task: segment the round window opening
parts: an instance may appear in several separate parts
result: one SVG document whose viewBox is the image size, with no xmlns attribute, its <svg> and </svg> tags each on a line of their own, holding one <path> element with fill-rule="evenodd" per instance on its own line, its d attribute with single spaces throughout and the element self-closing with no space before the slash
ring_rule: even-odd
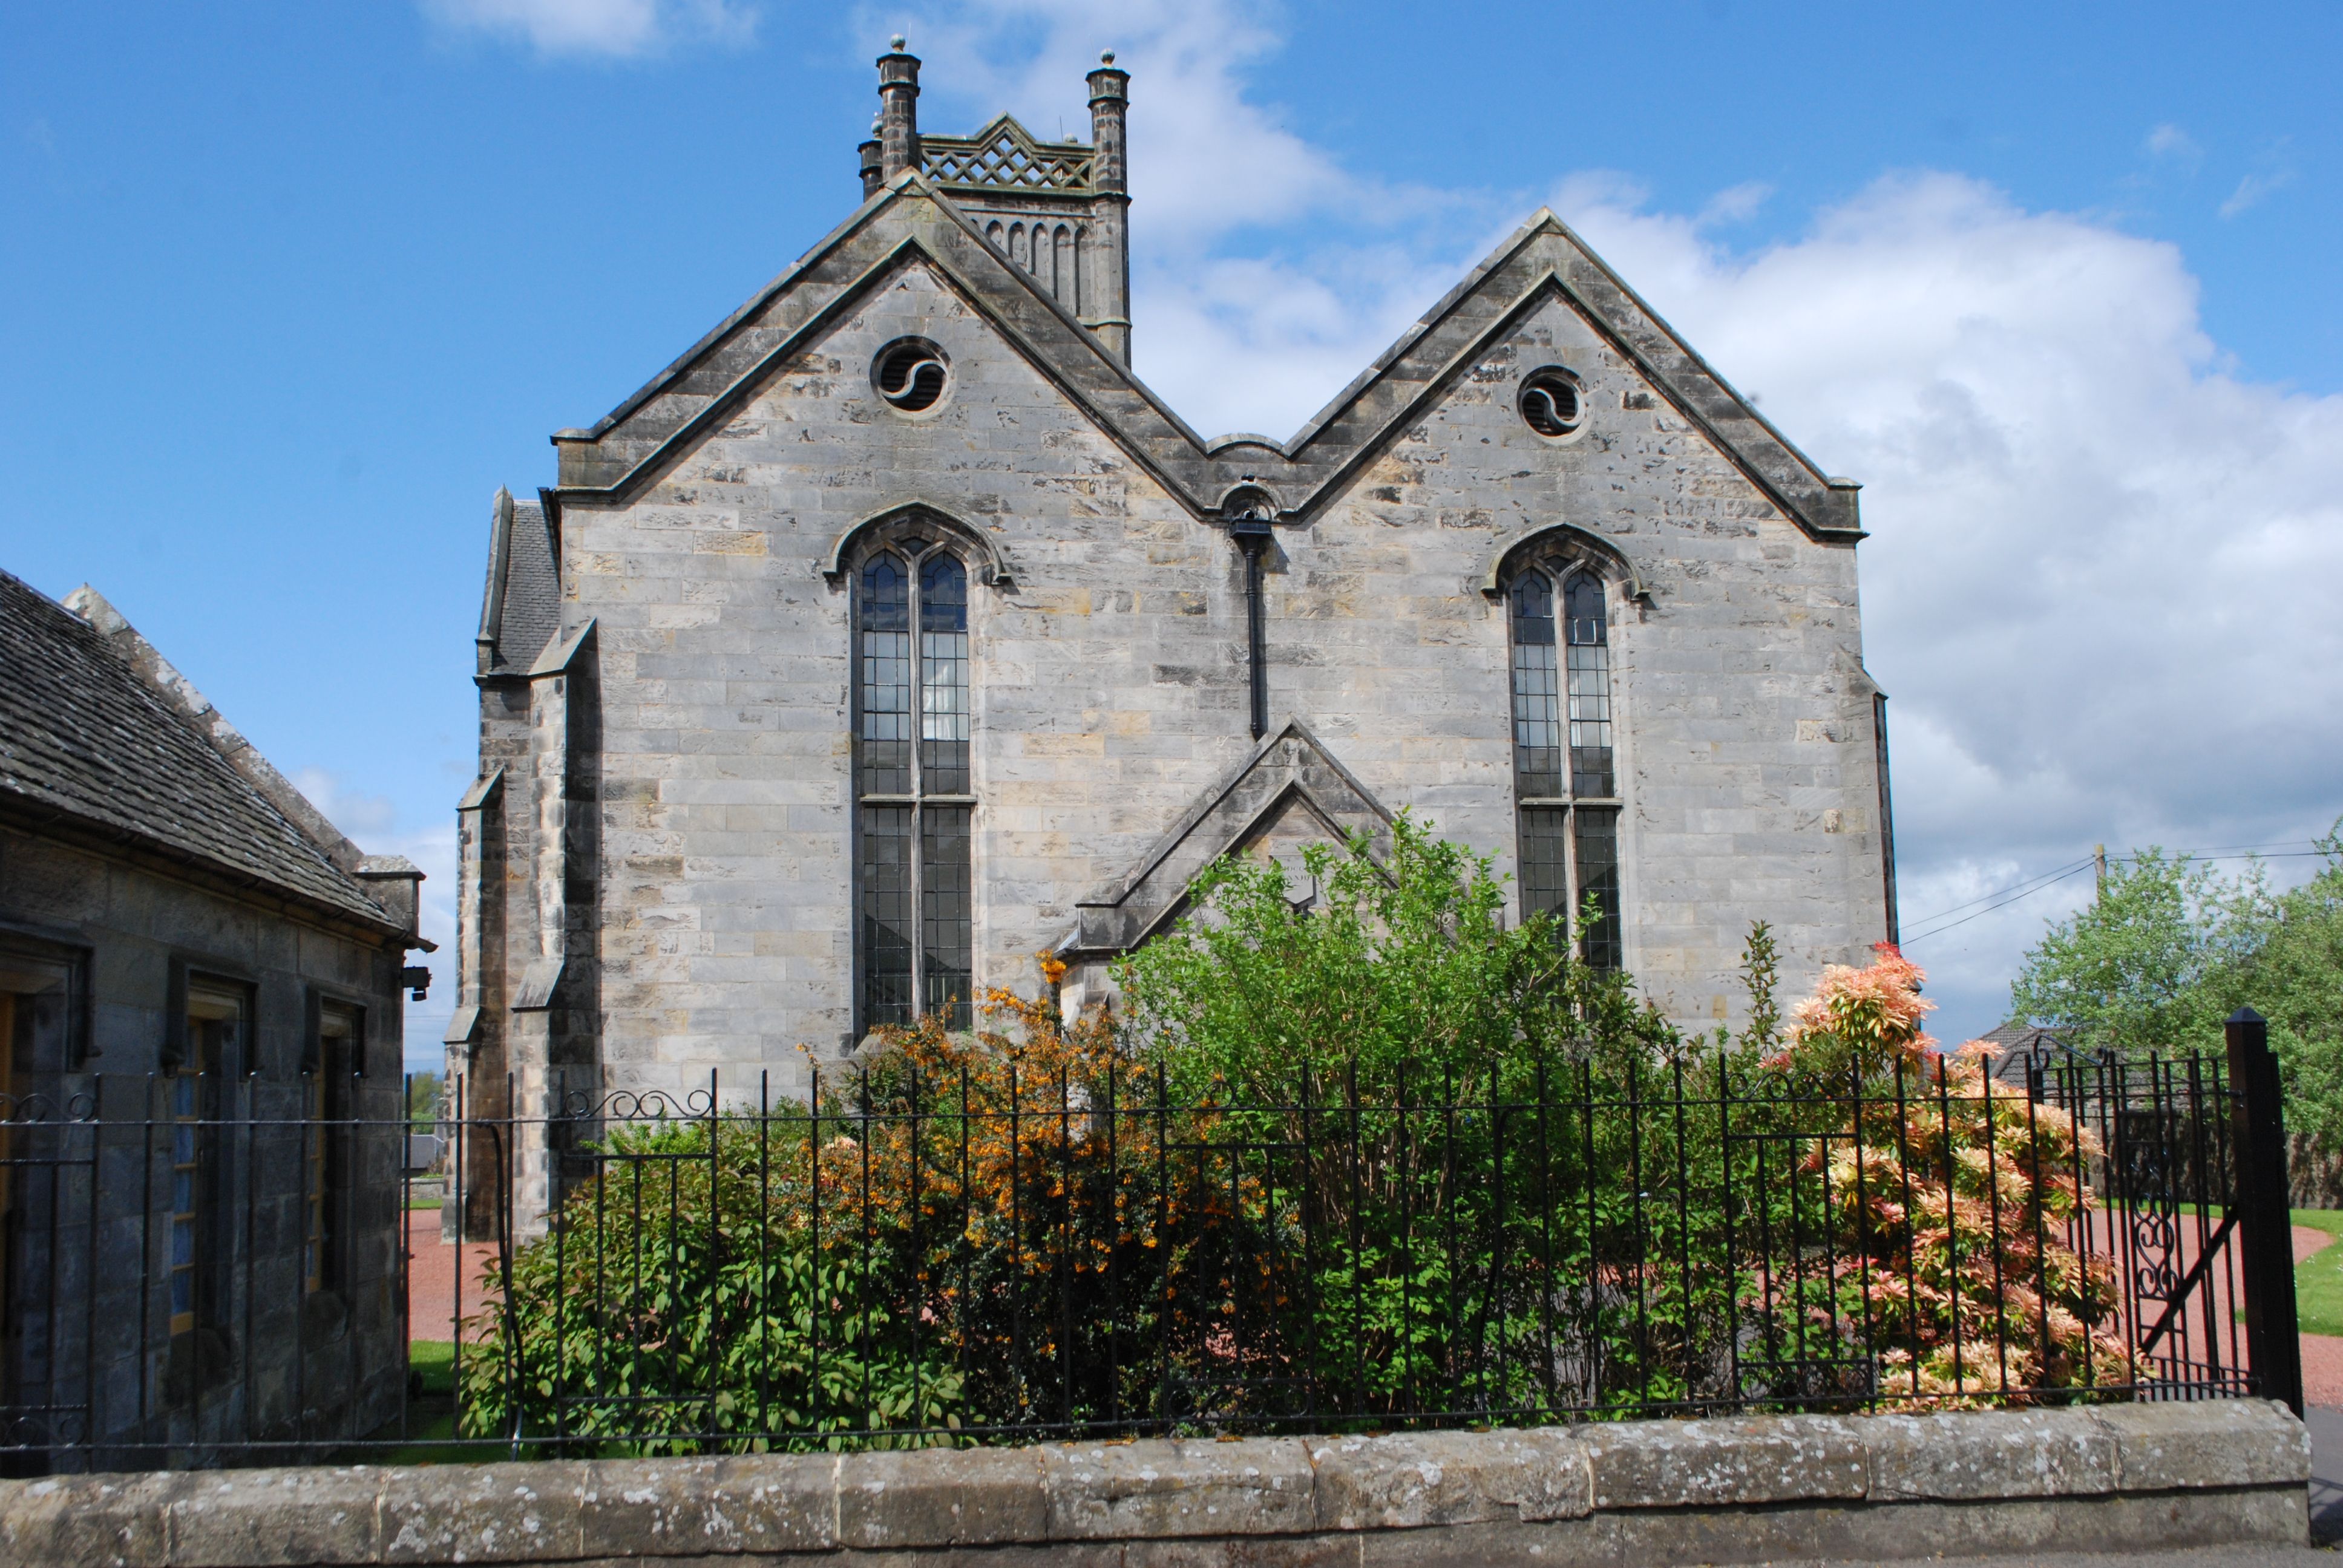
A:
<svg viewBox="0 0 2343 1568">
<path fill-rule="evenodd" d="M 1567 372 L 1552 368 L 1536 371 L 1525 378 L 1518 405 L 1523 419 L 1540 435 L 1553 438 L 1570 435 L 1579 427 L 1583 416 L 1583 395 L 1577 383 Z"/>
<path fill-rule="evenodd" d="M 918 414 L 933 408 L 942 399 L 949 378 L 949 366 L 940 349 L 924 339 L 906 338 L 886 347 L 874 361 L 872 372 L 875 387 L 887 403 L 902 413 Z"/>
</svg>

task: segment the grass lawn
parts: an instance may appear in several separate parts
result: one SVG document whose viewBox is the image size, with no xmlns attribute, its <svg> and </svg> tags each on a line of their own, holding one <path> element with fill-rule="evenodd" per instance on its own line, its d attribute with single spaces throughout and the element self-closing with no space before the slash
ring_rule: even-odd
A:
<svg viewBox="0 0 2343 1568">
<path fill-rule="evenodd" d="M 2331 1245 L 2296 1265 L 2296 1289 L 2298 1327 L 2302 1332 L 2343 1336 L 2343 1248 Z M 2293 1224 L 2319 1230 L 2343 1240 L 2343 1211 L 2296 1210 L 2291 1215 Z"/>
</svg>

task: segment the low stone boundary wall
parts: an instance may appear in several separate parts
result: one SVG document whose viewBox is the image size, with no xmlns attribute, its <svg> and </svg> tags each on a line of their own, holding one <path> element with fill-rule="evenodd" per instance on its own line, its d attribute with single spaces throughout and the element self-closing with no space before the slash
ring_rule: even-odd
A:
<svg viewBox="0 0 2343 1568">
<path fill-rule="evenodd" d="M 2235 1400 L 2045 1412 L 1597 1423 L 1554 1429 L 1311 1439 L 1098 1441 L 1006 1449 L 379 1468 L 364 1466 L 85 1476 L 0 1483 L 0 1563 L 193 1568 L 343 1564 L 598 1563 L 619 1560 L 795 1559 L 806 1568 L 985 1563 L 1006 1568 L 1366 1568 L 1519 1563 L 1547 1568 L 1824 1557 L 1875 1559 L 2040 1550 L 2097 1551 L 2307 1540 L 2308 1434 L 2283 1405 Z"/>
</svg>

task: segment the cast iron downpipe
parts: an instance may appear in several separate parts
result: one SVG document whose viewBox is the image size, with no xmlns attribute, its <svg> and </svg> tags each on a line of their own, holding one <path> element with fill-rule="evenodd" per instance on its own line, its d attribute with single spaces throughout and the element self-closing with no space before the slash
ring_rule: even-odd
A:
<svg viewBox="0 0 2343 1568">
<path fill-rule="evenodd" d="M 1268 712 L 1262 576 L 1262 557 L 1272 536 L 1272 525 L 1267 518 L 1250 511 L 1232 521 L 1231 535 L 1245 556 L 1251 702 L 1251 734 L 1257 742 L 1266 732 Z"/>
</svg>

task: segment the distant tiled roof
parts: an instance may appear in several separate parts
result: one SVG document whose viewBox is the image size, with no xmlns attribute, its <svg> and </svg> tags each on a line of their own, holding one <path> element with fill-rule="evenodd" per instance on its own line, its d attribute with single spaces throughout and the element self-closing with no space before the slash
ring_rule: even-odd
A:
<svg viewBox="0 0 2343 1568">
<path fill-rule="evenodd" d="M 484 653 L 480 674 L 526 674 L 559 628 L 559 585 L 549 529 L 539 502 L 509 500 L 509 517 L 503 512 L 508 499 L 500 496 L 495 524 L 498 537 L 493 543 L 481 637 Z"/>
<path fill-rule="evenodd" d="M 117 653 L 98 628 L 7 573 L 0 571 L 0 798 L 140 839 L 170 855 L 267 882 L 285 891 L 380 926 L 397 928 L 392 917 L 225 757 L 170 700 Z"/>
<path fill-rule="evenodd" d="M 2054 1059 L 2073 1051 L 2065 1037 L 2051 1030 L 2020 1020 L 2007 1021 L 1980 1038 L 2003 1049 L 1991 1071 L 1997 1081 L 2020 1084 L 2025 1081 L 2028 1062 L 2037 1055 Z"/>
</svg>

